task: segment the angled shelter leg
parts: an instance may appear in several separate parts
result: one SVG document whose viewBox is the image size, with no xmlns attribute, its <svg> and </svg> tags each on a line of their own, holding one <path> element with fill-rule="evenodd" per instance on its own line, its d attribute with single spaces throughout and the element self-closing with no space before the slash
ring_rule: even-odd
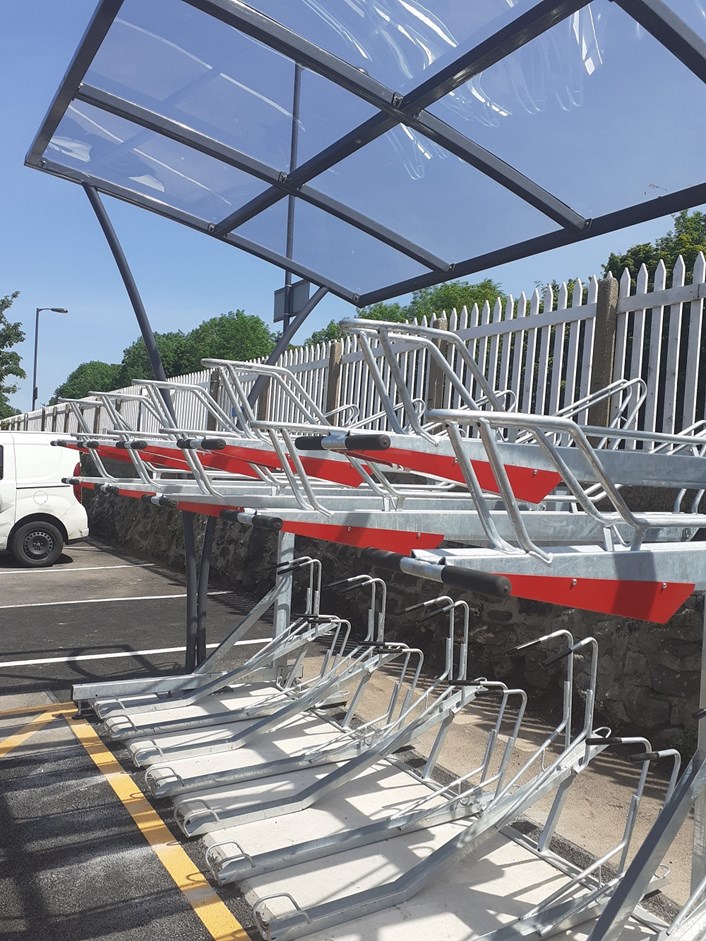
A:
<svg viewBox="0 0 706 941">
<path fill-rule="evenodd" d="M 122 247 L 98 193 L 93 187 L 84 184 L 84 190 L 94 211 L 116 263 L 132 305 L 147 351 L 154 378 L 163 382 L 167 379 L 150 321 Z M 194 571 L 190 577 L 191 568 L 195 565 L 194 544 L 193 515 L 184 513 L 182 517 L 184 536 L 187 572 L 187 627 L 185 669 L 187 673 L 192 671 L 196 664 L 196 631 L 198 582 Z M 165 406 L 176 422 L 176 417 L 172 401 L 168 390 L 162 388 L 160 392 L 164 400 Z"/>
<path fill-rule="evenodd" d="M 694 893 L 706 877 L 706 793 L 701 792 L 694 803 L 694 831 L 691 880 L 691 889 Z M 701 604 L 704 619 L 702 635 L 700 695 L 699 703 L 702 708 L 706 705 L 706 595 L 702 594 L 698 596 Z M 706 755 L 706 723 L 702 721 L 698 723 L 697 749 L 699 754 Z"/>
</svg>

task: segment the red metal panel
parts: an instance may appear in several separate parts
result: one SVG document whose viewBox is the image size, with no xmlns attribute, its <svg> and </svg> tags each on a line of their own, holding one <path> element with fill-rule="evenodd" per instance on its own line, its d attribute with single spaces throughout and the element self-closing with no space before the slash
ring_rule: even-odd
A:
<svg viewBox="0 0 706 941">
<path fill-rule="evenodd" d="M 506 574 L 512 585 L 511 594 L 524 598 L 569 607 L 660 623 L 666 623 L 694 591 L 694 583 L 675 583 L 527 575 Z"/>
<path fill-rule="evenodd" d="M 302 522 L 284 519 L 282 531 L 321 540 L 363 548 L 379 548 L 406 555 L 415 549 L 428 549 L 437 548 L 444 539 L 443 534 L 425 533 L 376 528 Z"/>
<path fill-rule="evenodd" d="M 395 448 L 391 448 L 378 452 L 357 452 L 353 455 L 361 459 L 381 463 L 398 465 L 411 470 L 459 483 L 465 482 L 456 458 L 446 455 Z M 556 472 L 515 465 L 504 465 L 514 494 L 518 499 L 533 503 L 539 503 L 552 491 L 561 480 L 561 476 Z M 475 460 L 471 462 L 482 488 L 491 492 L 500 492 L 489 462 Z"/>
</svg>

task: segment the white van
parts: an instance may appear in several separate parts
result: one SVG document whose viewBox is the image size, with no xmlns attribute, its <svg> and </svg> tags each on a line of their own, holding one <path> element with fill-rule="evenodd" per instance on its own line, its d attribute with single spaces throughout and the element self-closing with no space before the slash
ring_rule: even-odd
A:
<svg viewBox="0 0 706 941">
<path fill-rule="evenodd" d="M 22 565 L 30 567 L 50 566 L 59 558 L 65 544 L 88 536 L 88 525 L 86 512 L 80 501 L 80 488 L 62 482 L 62 478 L 68 478 L 79 473 L 77 452 L 63 447 L 52 446 L 50 442 L 67 436 L 51 432 L 14 432 L 0 431 L 0 550 L 8 549 Z"/>
</svg>

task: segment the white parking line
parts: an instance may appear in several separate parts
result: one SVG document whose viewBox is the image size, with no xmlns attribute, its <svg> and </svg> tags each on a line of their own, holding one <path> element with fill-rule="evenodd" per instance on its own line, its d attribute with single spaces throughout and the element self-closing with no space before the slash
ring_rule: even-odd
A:
<svg viewBox="0 0 706 941">
<path fill-rule="evenodd" d="M 64 605 L 75 605 L 97 603 L 160 600 L 187 598 L 186 592 L 181 594 L 106 598 L 73 600 L 69 601 L 56 600 L 49 602 L 42 602 L 14 605 L 0 605 L 0 610 L 5 609 L 14 609 Z M 208 597 L 230 594 L 234 593 L 228 590 L 208 592 Z"/>
<path fill-rule="evenodd" d="M 77 655 L 73 656 L 45 658 L 26 660 L 16 660 L 0 662 L 0 667 L 9 667 L 73 662 L 77 661 L 94 660 L 113 658 L 133 658 L 139 656 L 144 656 L 169 653 L 184 652 L 186 647 L 178 647 L 155 649 L 150 650 L 117 652 L 99 654 Z M 238 641 L 234 642 L 233 646 L 263 645 L 269 642 L 269 637 L 261 640 L 257 639 Z M 215 643 L 205 645 L 208 649 L 215 648 L 221 645 Z"/>
<path fill-rule="evenodd" d="M 61 565 L 44 568 L 27 569 L 21 568 L 10 570 L 0 571 L 0 576 L 9 576 L 23 574 L 35 574 L 41 572 L 48 574 L 54 572 L 61 572 L 62 574 L 70 572 L 81 572 L 106 569 L 132 568 L 137 567 L 143 568 L 152 567 L 157 563 L 128 563 L 126 564 L 105 565 L 69 568 Z"/>
</svg>

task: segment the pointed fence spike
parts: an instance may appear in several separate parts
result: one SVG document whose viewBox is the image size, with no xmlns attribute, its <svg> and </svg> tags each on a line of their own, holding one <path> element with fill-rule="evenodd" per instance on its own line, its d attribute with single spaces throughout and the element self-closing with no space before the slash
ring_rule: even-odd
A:
<svg viewBox="0 0 706 941">
<path fill-rule="evenodd" d="M 697 255 L 694 264 L 692 282 L 695 283 L 703 283 L 706 279 L 706 258 L 701 250 Z"/>
</svg>

